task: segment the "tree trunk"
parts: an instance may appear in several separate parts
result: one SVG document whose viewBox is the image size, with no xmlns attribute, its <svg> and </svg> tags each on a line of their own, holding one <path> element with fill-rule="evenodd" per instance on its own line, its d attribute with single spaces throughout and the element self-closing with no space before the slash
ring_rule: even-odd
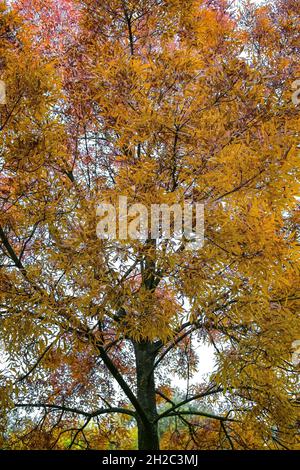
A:
<svg viewBox="0 0 300 470">
<path fill-rule="evenodd" d="M 139 418 L 137 419 L 138 429 L 138 446 L 139 450 L 159 450 L 159 445 L 158 428 L 157 423 L 154 422 L 157 417 L 155 386 L 153 367 L 155 359 L 155 347 L 153 343 L 149 342 L 134 343 L 136 366 L 137 388 L 137 398 L 147 418 L 147 423 Z"/>
</svg>

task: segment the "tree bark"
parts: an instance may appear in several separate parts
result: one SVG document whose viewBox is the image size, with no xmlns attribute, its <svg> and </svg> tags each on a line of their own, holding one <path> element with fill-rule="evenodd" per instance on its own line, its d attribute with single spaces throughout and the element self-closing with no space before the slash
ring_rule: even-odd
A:
<svg viewBox="0 0 300 470">
<path fill-rule="evenodd" d="M 153 343 L 144 341 L 145 342 L 134 342 L 136 365 L 137 391 L 137 398 L 147 417 L 147 423 L 138 417 L 137 421 L 138 429 L 138 446 L 139 450 L 159 450 L 159 445 L 158 426 L 155 422 L 157 416 L 155 385 L 153 366 L 155 359 L 155 351 L 156 347 Z"/>
</svg>

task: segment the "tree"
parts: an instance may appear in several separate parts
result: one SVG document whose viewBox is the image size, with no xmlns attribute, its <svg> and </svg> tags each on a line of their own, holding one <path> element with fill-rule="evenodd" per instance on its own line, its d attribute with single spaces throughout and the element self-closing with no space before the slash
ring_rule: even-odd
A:
<svg viewBox="0 0 300 470">
<path fill-rule="evenodd" d="M 76 35 L 68 29 L 68 20 L 59 29 L 61 41 L 50 49 L 45 26 L 52 10 L 43 1 L 17 2 L 19 14 L 1 4 L 1 32 L 2 78 L 7 83 L 8 105 L 2 110 L 1 139 L 1 341 L 6 360 L 2 373 L 4 411 L 2 417 L 2 447 L 57 448 L 82 446 L 98 448 L 134 446 L 134 425 L 138 429 L 138 449 L 178 448 L 298 448 L 299 404 L 297 385 L 299 366 L 291 362 L 292 343 L 300 337 L 299 310 L 299 173 L 299 111 L 291 101 L 292 83 L 298 76 L 299 1 L 274 1 L 260 8 L 248 2 L 238 10 L 225 0 L 88 0 L 67 2 Z M 98 239 L 96 207 L 103 200 L 116 204 L 119 196 L 126 196 L 130 203 L 171 205 L 188 199 L 205 204 L 205 243 L 202 249 L 187 250 L 184 237 L 179 243 L 149 236 L 144 240 Z M 216 368 L 205 382 L 191 385 L 190 379 L 198 370 L 197 348 L 205 340 L 215 349 Z M 171 378 L 175 371 L 188 380 L 186 394 L 176 394 Z"/>
</svg>

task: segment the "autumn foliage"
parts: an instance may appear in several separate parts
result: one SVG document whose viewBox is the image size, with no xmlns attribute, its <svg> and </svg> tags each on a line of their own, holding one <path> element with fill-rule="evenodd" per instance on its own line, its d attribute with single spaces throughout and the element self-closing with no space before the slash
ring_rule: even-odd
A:
<svg viewBox="0 0 300 470">
<path fill-rule="evenodd" d="M 0 447 L 7 449 L 203 449 L 299 449 L 299 364 L 292 359 L 294 341 L 300 340 L 299 199 L 299 108 L 292 101 L 292 84 L 299 76 L 300 0 L 273 0 L 260 7 L 251 1 L 201 0 L 17 0 L 0 4 L 0 79 L 6 83 L 7 105 L 0 105 L 0 322 L 1 326 L 0 421 Z M 100 240 L 96 233 L 96 207 L 102 200 L 116 203 L 119 196 L 127 196 L 129 203 L 173 205 L 186 199 L 205 204 L 205 242 L 202 249 L 186 251 L 184 239 L 175 245 L 171 240 Z M 210 374 L 200 376 L 203 343 L 213 350 L 215 365 Z M 183 389 L 174 383 L 174 374 L 187 382 Z"/>
</svg>

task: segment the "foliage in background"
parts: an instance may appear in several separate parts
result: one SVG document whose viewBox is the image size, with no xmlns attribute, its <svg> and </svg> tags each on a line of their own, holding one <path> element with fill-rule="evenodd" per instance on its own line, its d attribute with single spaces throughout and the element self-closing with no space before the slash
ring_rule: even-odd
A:
<svg viewBox="0 0 300 470">
<path fill-rule="evenodd" d="M 299 75 L 299 0 L 275 0 L 260 8 L 246 1 L 238 10 L 225 0 L 63 0 L 17 0 L 9 7 L 0 3 L 0 73 L 7 86 L 7 105 L 1 106 L 0 137 L 0 242 L 0 307 L 2 366 L 0 387 L 2 448 L 158 448 L 168 448 L 231 449 L 299 448 L 299 365 L 291 364 L 292 342 L 300 338 L 299 305 L 299 110 L 291 101 L 292 83 Z M 123 241 L 99 240 L 96 235 L 96 205 L 102 201 L 115 202 L 119 195 L 127 195 L 129 203 L 170 204 L 188 199 L 205 204 L 205 247 L 196 251 L 185 251 L 185 240 L 175 246 L 171 240 Z M 196 351 L 202 342 L 214 347 L 216 368 L 201 384 L 195 381 L 201 360 Z M 187 380 L 186 394 L 178 393 L 171 381 L 175 373 Z"/>
</svg>

